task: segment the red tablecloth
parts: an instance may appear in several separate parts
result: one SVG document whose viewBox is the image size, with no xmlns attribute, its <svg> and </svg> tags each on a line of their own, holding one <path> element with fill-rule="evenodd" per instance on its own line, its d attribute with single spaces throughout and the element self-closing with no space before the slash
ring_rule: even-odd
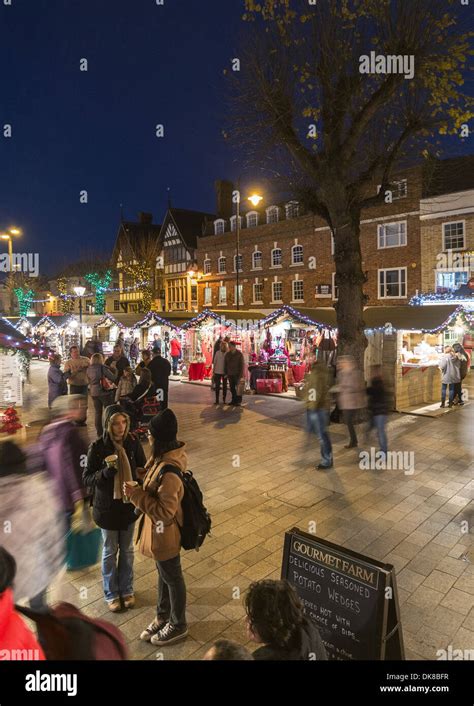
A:
<svg viewBox="0 0 474 706">
<path fill-rule="evenodd" d="M 300 364 L 302 365 L 295 365 L 291 366 L 291 367 L 293 374 L 294 380 L 296 383 L 301 382 L 304 378 L 306 369 L 306 365 L 304 364 Z"/>
<path fill-rule="evenodd" d="M 206 363 L 191 363 L 189 367 L 189 380 L 198 380 L 202 381 L 204 378 L 206 370 Z"/>
</svg>

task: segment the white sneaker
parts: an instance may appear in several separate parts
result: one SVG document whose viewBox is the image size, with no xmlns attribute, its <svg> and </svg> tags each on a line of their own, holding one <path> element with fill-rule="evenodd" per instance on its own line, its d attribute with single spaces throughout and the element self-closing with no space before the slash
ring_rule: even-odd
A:
<svg viewBox="0 0 474 706">
<path fill-rule="evenodd" d="M 149 642 L 153 636 L 157 634 L 162 628 L 164 628 L 167 623 L 164 619 L 155 618 L 148 626 L 140 635 L 141 640 Z"/>
</svg>

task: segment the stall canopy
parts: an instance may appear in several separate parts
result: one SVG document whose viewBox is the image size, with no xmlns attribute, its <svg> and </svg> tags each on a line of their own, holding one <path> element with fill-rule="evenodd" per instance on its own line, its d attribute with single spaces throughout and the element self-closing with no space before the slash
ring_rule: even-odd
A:
<svg viewBox="0 0 474 706">
<path fill-rule="evenodd" d="M 94 324 L 95 327 L 102 326 L 107 327 L 116 325 L 119 329 L 135 328 L 139 328 L 138 321 L 143 318 L 143 314 L 138 314 L 134 313 L 113 315 L 108 313 L 106 313 L 97 320 Z"/>
<path fill-rule="evenodd" d="M 396 330 L 411 331 L 420 331 L 428 333 L 440 331 L 450 325 L 458 315 L 465 315 L 462 307 L 450 305 L 439 305 L 435 307 L 407 305 L 403 306 L 379 307 L 368 307 L 364 312 L 364 319 L 367 330 L 383 329 L 392 328 Z"/>
<path fill-rule="evenodd" d="M 167 326 L 177 331 L 179 328 L 176 324 L 171 322 L 168 318 L 161 317 L 157 312 L 149 312 L 146 316 L 137 322 L 134 326 L 134 328 L 141 328 L 157 326 Z"/>
<path fill-rule="evenodd" d="M 6 318 L 0 318 L 0 345 L 4 347 L 24 347 L 31 348 L 31 341 L 25 336 Z"/>
<path fill-rule="evenodd" d="M 298 323 L 304 324 L 313 327 L 317 327 L 322 326 L 326 328 L 333 329 L 337 327 L 336 312 L 332 307 L 309 308 L 295 309 L 289 305 L 285 305 L 264 317 L 258 323 L 259 327 L 264 327 L 271 326 L 278 322 L 290 319 Z"/>
</svg>

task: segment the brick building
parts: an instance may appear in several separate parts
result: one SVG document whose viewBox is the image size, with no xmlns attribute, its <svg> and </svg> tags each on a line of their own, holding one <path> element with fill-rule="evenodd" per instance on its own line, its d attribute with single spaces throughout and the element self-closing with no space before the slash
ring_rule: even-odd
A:
<svg viewBox="0 0 474 706">
<path fill-rule="evenodd" d="M 239 287 L 241 308 L 272 309 L 283 303 L 303 307 L 332 306 L 337 299 L 337 290 L 334 285 L 335 270 L 330 229 L 320 217 L 303 211 L 302 205 L 293 200 L 282 204 L 267 203 L 259 208 L 244 207 L 245 199 L 241 194 L 240 256 Z M 452 169 L 441 173 L 424 165 L 411 168 L 402 173 L 392 182 L 391 201 L 364 210 L 361 220 L 362 266 L 367 278 L 365 289 L 368 305 L 405 305 L 413 295 L 422 290 L 422 263 L 420 201 L 441 187 L 446 194 L 454 190 L 449 184 L 451 176 L 455 182 L 460 166 L 452 164 L 455 160 L 445 160 L 441 165 L 451 164 Z M 198 239 L 198 266 L 202 276 L 199 282 L 199 308 L 235 308 L 237 302 L 236 281 L 236 215 L 232 213 L 232 183 L 217 181 L 217 219 L 208 224 L 204 236 Z M 462 165 L 471 161 L 471 157 L 462 158 Z M 373 189 L 375 194 L 379 186 L 375 183 Z"/>
</svg>

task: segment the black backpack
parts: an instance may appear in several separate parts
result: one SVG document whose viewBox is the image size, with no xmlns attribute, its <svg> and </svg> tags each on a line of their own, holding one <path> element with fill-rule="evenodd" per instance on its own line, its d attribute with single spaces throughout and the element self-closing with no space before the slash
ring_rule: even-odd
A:
<svg viewBox="0 0 474 706">
<path fill-rule="evenodd" d="M 183 525 L 180 529 L 181 537 L 181 546 L 186 550 L 190 550 L 194 549 L 198 551 L 208 533 L 210 533 L 211 527 L 211 517 L 203 503 L 203 494 L 192 472 L 188 470 L 183 473 L 175 466 L 167 464 L 160 471 L 158 479 L 158 484 L 165 473 L 174 473 L 182 480 L 184 489 L 184 494 L 182 502 L 183 520 Z"/>
</svg>

